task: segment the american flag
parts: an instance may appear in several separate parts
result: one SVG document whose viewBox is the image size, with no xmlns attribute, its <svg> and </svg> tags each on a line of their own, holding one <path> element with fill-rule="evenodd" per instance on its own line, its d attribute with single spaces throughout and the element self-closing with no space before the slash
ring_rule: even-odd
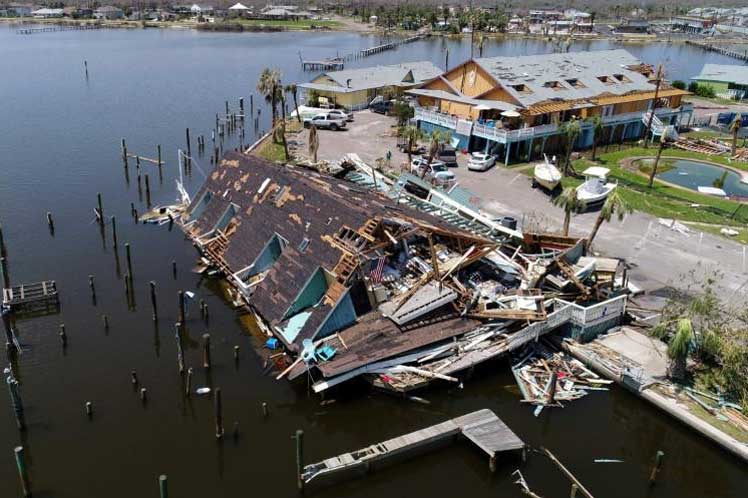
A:
<svg viewBox="0 0 748 498">
<path fill-rule="evenodd" d="M 384 268 L 386 263 L 387 257 L 381 257 L 371 261 L 370 268 L 370 278 L 373 283 L 380 283 L 383 278 Z"/>
</svg>

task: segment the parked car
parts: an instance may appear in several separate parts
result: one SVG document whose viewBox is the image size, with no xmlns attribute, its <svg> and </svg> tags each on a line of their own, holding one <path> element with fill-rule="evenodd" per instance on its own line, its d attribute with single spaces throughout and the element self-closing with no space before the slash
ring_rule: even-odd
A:
<svg viewBox="0 0 748 498">
<path fill-rule="evenodd" d="M 425 178 L 433 178 L 439 182 L 446 183 L 454 181 L 455 177 L 454 173 L 448 169 L 447 165 L 443 162 L 438 160 L 433 160 L 429 166 L 428 159 L 421 156 L 413 159 L 411 163 L 411 173 L 420 176 L 423 174 L 424 169 L 426 169 Z"/>
<path fill-rule="evenodd" d="M 458 167 L 457 158 L 457 151 L 453 147 L 449 146 L 442 146 L 439 151 L 438 155 L 438 159 L 443 162 L 449 167 Z"/>
<path fill-rule="evenodd" d="M 416 143 L 412 146 L 411 150 L 411 154 L 416 155 L 421 155 L 426 154 L 427 151 L 425 146 Z M 398 135 L 397 142 L 397 146 L 400 151 L 407 154 L 408 145 L 408 141 L 402 137 Z"/>
<path fill-rule="evenodd" d="M 495 165 L 496 157 L 492 155 L 480 152 L 472 152 L 469 160 L 467 165 L 468 169 L 476 171 L 485 171 Z"/>
<path fill-rule="evenodd" d="M 330 116 L 346 120 L 346 121 L 351 122 L 353 121 L 353 114 L 351 113 L 347 113 L 344 111 L 340 109 L 334 109 L 327 112 L 328 116 Z"/>
<path fill-rule="evenodd" d="M 394 106 L 395 101 L 390 100 L 388 101 L 382 100 L 376 101 L 371 103 L 369 107 L 371 111 L 382 114 L 387 115 L 389 114 Z"/>
<path fill-rule="evenodd" d="M 346 120 L 342 118 L 331 116 L 329 112 L 318 114 L 310 118 L 305 118 L 303 123 L 305 128 L 309 128 L 312 124 L 319 129 L 328 129 L 335 131 L 346 128 Z"/>
</svg>

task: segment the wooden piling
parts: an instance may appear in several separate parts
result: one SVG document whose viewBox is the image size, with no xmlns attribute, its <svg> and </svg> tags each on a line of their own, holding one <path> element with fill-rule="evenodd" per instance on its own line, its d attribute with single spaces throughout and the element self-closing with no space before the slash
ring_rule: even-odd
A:
<svg viewBox="0 0 748 498">
<path fill-rule="evenodd" d="M 250 116 L 253 116 L 254 114 L 254 110 L 253 95 L 250 95 Z"/>
<path fill-rule="evenodd" d="M 185 388 L 185 396 L 188 397 L 191 395 L 191 387 L 192 381 L 193 369 L 191 366 L 187 371 L 186 383 Z"/>
<path fill-rule="evenodd" d="M 228 118 L 229 112 L 229 104 L 227 99 L 225 102 L 225 114 Z"/>
<path fill-rule="evenodd" d="M 185 323 L 185 306 L 184 293 L 181 289 L 178 292 L 178 321 L 181 323 Z"/>
<path fill-rule="evenodd" d="M 239 422 L 237 421 L 235 421 L 233 425 L 233 428 L 232 435 L 235 442 L 238 441 L 239 437 Z"/>
<path fill-rule="evenodd" d="M 5 245 L 3 233 L 1 224 L 0 227 L 0 257 L 5 257 L 7 254 L 7 250 Z"/>
<path fill-rule="evenodd" d="M 88 418 L 91 419 L 93 415 L 93 406 L 92 402 L 88 401 L 85 404 L 85 412 Z"/>
<path fill-rule="evenodd" d="M 266 402 L 263 402 L 262 405 L 262 409 L 263 415 L 266 419 L 269 415 L 269 411 L 268 406 Z"/>
<path fill-rule="evenodd" d="M 205 310 L 204 309 L 205 305 L 205 301 L 202 299 L 200 299 L 199 302 L 199 306 L 200 316 L 204 318 L 204 314 Z"/>
<path fill-rule="evenodd" d="M 178 278 L 177 277 L 177 264 L 175 260 L 172 260 L 172 274 L 174 279 Z"/>
<path fill-rule="evenodd" d="M 125 170 L 127 170 L 128 166 L 128 158 L 126 142 L 124 138 L 122 138 L 121 141 L 121 148 L 123 161 Z"/>
<path fill-rule="evenodd" d="M 655 461 L 651 472 L 649 480 L 650 484 L 654 484 L 659 473 L 661 468 L 664 457 L 664 451 L 658 450 L 655 457 Z"/>
<path fill-rule="evenodd" d="M 181 375 L 184 371 L 184 358 L 182 344 L 182 336 L 181 329 L 183 325 L 180 321 L 175 324 L 175 337 L 177 349 L 177 353 L 178 369 Z"/>
<path fill-rule="evenodd" d="M 160 475 L 158 480 L 159 482 L 159 486 L 160 498 L 168 498 L 168 483 L 167 476 L 165 475 Z"/>
<path fill-rule="evenodd" d="M 101 193 L 97 193 L 98 214 L 99 221 L 100 225 L 104 223 L 103 215 L 104 216 L 103 208 L 102 195 Z"/>
<path fill-rule="evenodd" d="M 143 404 L 145 404 L 147 401 L 147 389 L 144 387 L 140 389 L 140 398 Z"/>
<path fill-rule="evenodd" d="M 89 274 L 88 278 L 89 282 L 89 286 L 91 290 L 92 298 L 95 299 L 96 297 L 96 292 L 95 287 L 94 276 Z"/>
<path fill-rule="evenodd" d="M 190 168 L 191 148 L 190 132 L 189 128 L 186 128 L 186 140 L 187 152 L 187 156 L 184 163 L 185 169 L 187 172 Z"/>
<path fill-rule="evenodd" d="M 111 216 L 110 221 L 111 219 L 112 233 L 113 247 L 117 247 L 118 243 L 116 227 L 116 220 L 115 216 Z"/>
<path fill-rule="evenodd" d="M 149 180 L 149 176 L 146 172 L 145 177 L 146 197 L 146 203 L 150 208 L 151 203 L 150 184 Z"/>
<path fill-rule="evenodd" d="M 47 212 L 46 215 L 48 225 L 50 232 L 54 233 L 54 224 L 51 212 Z"/>
<path fill-rule="evenodd" d="M 131 382 L 133 386 L 137 386 L 139 382 L 138 379 L 137 374 L 135 370 L 132 370 L 131 373 Z"/>
<path fill-rule="evenodd" d="M 67 346 L 67 337 L 64 324 L 60 324 L 60 330 L 59 335 L 63 349 Z"/>
<path fill-rule="evenodd" d="M 206 369 L 211 369 L 210 342 L 210 334 L 207 333 L 202 335 L 203 341 L 203 367 Z"/>
<path fill-rule="evenodd" d="M 239 359 L 239 355 L 240 347 L 237 345 L 235 345 L 233 349 L 233 353 L 234 361 L 238 363 Z"/>
<path fill-rule="evenodd" d="M 206 324 L 209 320 L 209 315 L 208 306 L 206 302 L 203 307 L 203 318 Z"/>
<path fill-rule="evenodd" d="M 303 491 L 304 487 L 304 482 L 302 476 L 304 464 L 303 463 L 303 430 L 297 430 L 295 435 L 296 443 L 296 465 L 297 483 L 297 487 L 299 491 Z"/>
<path fill-rule="evenodd" d="M 221 439 L 224 433 L 223 422 L 222 406 L 222 402 L 221 387 L 216 387 L 214 397 L 215 421 L 215 435 L 217 439 Z"/>
<path fill-rule="evenodd" d="M 154 322 L 158 320 L 157 303 L 156 289 L 156 285 L 154 281 L 149 282 L 150 291 L 150 295 L 152 307 L 152 318 Z"/>
<path fill-rule="evenodd" d="M 576 497 L 578 490 L 578 486 L 572 482 L 570 494 L 570 498 L 576 498 Z"/>
<path fill-rule="evenodd" d="M 2 272 L 3 278 L 3 284 L 4 288 L 10 288 L 10 281 L 7 266 L 7 261 L 5 257 L 0 257 L 0 271 Z"/>
<path fill-rule="evenodd" d="M 163 164 L 162 159 L 161 145 L 159 143 L 157 146 L 157 164 L 159 168 L 161 168 Z"/>
<path fill-rule="evenodd" d="M 244 118 L 244 98 L 239 97 L 239 106 L 241 115 L 241 119 L 243 122 Z"/>
<path fill-rule="evenodd" d="M 12 370 L 6 382 L 7 382 L 12 407 L 14 411 L 17 427 L 21 431 L 25 431 L 26 427 L 23 402 L 20 391 L 20 385 L 13 375 Z"/>
<path fill-rule="evenodd" d="M 21 446 L 17 446 L 14 450 L 15 455 L 15 459 L 19 476 L 21 483 L 23 496 L 27 498 L 32 496 L 30 485 L 25 458 L 24 448 Z"/>
<path fill-rule="evenodd" d="M 132 282 L 133 276 L 132 262 L 131 255 L 131 250 L 130 245 L 129 243 L 125 243 L 127 272 L 130 282 Z"/>
</svg>

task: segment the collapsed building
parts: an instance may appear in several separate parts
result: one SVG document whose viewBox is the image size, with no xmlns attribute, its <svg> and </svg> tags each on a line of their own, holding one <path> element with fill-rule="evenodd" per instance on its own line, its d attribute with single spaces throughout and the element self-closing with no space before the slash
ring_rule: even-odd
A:
<svg viewBox="0 0 748 498">
<path fill-rule="evenodd" d="M 435 379 L 457 383 L 457 372 L 516 349 L 550 331 L 562 328 L 571 335 L 593 334 L 618 324 L 625 309 L 626 270 L 619 260 L 585 255 L 585 240 L 542 234 L 525 234 L 482 215 L 470 202 L 470 193 L 456 187 L 447 193 L 408 173 L 394 181 L 351 157 L 329 175 L 296 166 L 280 166 L 255 156 L 231 152 L 220 161 L 182 215 L 181 226 L 202 255 L 203 262 L 224 274 L 264 332 L 281 342 L 290 358 L 279 378 L 311 378 L 316 393 L 361 375 L 377 387 L 403 392 L 423 386 Z"/>
</svg>

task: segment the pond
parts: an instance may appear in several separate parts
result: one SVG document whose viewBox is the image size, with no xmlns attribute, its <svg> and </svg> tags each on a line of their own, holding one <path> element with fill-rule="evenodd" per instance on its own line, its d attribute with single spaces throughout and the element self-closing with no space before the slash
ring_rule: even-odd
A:
<svg viewBox="0 0 748 498">
<path fill-rule="evenodd" d="M 735 171 L 713 164 L 688 160 L 677 160 L 669 164 L 669 168 L 656 176 L 661 180 L 693 190 L 698 192 L 698 187 L 719 187 L 729 196 L 748 197 L 748 184 L 741 182 L 741 175 Z M 723 181 L 723 185 L 718 184 Z"/>
</svg>

